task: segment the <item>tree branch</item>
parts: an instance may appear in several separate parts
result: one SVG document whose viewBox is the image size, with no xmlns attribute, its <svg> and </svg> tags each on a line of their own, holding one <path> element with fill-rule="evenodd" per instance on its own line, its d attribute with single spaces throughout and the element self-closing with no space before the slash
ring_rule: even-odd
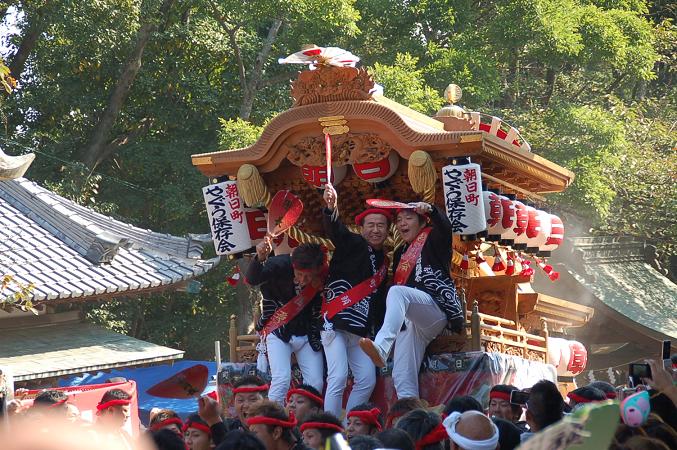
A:
<svg viewBox="0 0 677 450">
<path fill-rule="evenodd" d="M 239 27 L 228 23 L 228 21 L 220 11 L 217 4 L 212 0 L 208 0 L 214 14 L 214 17 L 228 35 L 230 44 L 235 55 L 238 66 L 240 86 L 244 93 L 247 89 L 247 83 L 246 68 L 243 61 L 239 44 L 237 42 L 236 35 Z"/>
</svg>

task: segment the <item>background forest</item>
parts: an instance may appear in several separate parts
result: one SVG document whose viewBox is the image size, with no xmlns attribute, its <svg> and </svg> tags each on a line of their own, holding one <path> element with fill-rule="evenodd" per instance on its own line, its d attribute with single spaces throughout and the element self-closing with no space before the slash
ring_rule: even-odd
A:
<svg viewBox="0 0 677 450">
<path fill-rule="evenodd" d="M 190 154 L 252 143 L 268 119 L 291 105 L 288 86 L 298 68 L 278 65 L 276 61 L 310 43 L 343 47 L 360 56 L 390 98 L 431 115 L 442 105 L 442 90 L 452 81 L 464 89 L 463 106 L 501 117 L 527 137 L 533 151 L 574 171 L 578 175 L 571 189 L 550 198 L 560 212 L 577 212 L 583 232 L 629 234 L 654 241 L 664 258 L 674 255 L 677 230 L 676 159 L 677 125 L 676 81 L 677 33 L 674 22 L 677 5 L 670 1 L 618 0 L 225 0 L 4 0 L 0 2 L 0 55 L 17 84 L 3 77 L 11 94 L 0 93 L 0 147 L 9 154 L 38 153 L 27 177 L 78 202 L 142 227 L 180 235 L 209 231 L 200 188 L 209 181 L 190 165 Z M 90 306 L 86 311 L 91 319 L 129 335 L 186 350 L 189 358 L 210 357 L 213 339 L 227 340 L 227 317 L 237 311 L 236 292 L 224 283 L 230 269 L 226 263 L 202 279 L 204 289 L 196 295 L 178 293 Z"/>
</svg>

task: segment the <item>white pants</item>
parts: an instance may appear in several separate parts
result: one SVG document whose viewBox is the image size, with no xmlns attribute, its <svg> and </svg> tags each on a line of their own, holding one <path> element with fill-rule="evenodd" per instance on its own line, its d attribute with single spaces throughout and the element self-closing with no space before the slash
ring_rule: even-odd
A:
<svg viewBox="0 0 677 450">
<path fill-rule="evenodd" d="M 340 418 L 342 411 L 342 400 L 347 381 L 349 367 L 353 374 L 354 382 L 346 407 L 346 411 L 350 411 L 354 407 L 369 400 L 376 382 L 376 369 L 371 359 L 359 347 L 360 336 L 340 330 L 336 330 L 334 339 L 328 344 L 323 345 L 328 369 L 327 378 L 327 388 L 324 400 L 324 410 Z"/>
<path fill-rule="evenodd" d="M 313 351 L 306 336 L 292 336 L 288 344 L 271 333 L 267 338 L 267 352 L 272 379 L 268 396 L 270 400 L 283 404 L 291 381 L 291 354 L 295 352 L 297 361 L 303 376 L 303 382 L 312 386 L 322 393 L 323 387 L 323 361 L 322 352 Z"/>
<path fill-rule="evenodd" d="M 392 375 L 398 398 L 411 397 L 419 397 L 418 373 L 427 346 L 445 327 L 447 323 L 446 315 L 437 305 L 429 294 L 411 287 L 403 286 L 392 286 L 388 292 L 386 302 L 386 312 L 383 326 L 375 337 L 374 342 L 383 352 L 387 357 L 395 341 L 394 363 Z M 406 328 L 401 331 L 403 323 Z"/>
</svg>

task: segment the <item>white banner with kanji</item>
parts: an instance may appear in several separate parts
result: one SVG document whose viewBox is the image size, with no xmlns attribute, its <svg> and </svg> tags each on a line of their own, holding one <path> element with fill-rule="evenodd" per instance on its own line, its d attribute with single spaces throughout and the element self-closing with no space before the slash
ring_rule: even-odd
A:
<svg viewBox="0 0 677 450">
<path fill-rule="evenodd" d="M 483 198 L 480 165 L 473 163 L 459 165 L 447 165 L 442 170 L 442 180 L 444 191 L 446 211 L 451 223 L 453 232 L 462 235 L 473 235 L 485 230 L 487 226 Z"/>
<path fill-rule="evenodd" d="M 239 195 L 236 181 L 227 181 L 203 187 L 203 194 L 210 224 L 212 237 L 217 255 L 231 255 L 249 249 L 252 245 L 249 235 L 249 231 L 243 202 Z"/>
</svg>

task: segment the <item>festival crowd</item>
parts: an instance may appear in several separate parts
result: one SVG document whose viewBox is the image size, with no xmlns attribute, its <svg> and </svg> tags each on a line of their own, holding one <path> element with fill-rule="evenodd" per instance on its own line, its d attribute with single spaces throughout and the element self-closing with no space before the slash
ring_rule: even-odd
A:
<svg viewBox="0 0 677 450">
<path fill-rule="evenodd" d="M 271 384 L 252 374 L 234 380 L 231 399 L 235 417 L 225 417 L 220 402 L 208 395 L 198 399 L 196 413 L 183 420 L 172 410 L 152 411 L 147 433 L 158 450 L 230 450 L 294 450 L 327 448 L 429 450 L 457 449 L 474 450 L 510 450 L 530 440 L 577 409 L 594 402 L 642 394 L 598 381 L 568 393 L 566 402 L 555 383 L 543 379 L 526 390 L 503 384 L 492 386 L 487 410 L 472 396 L 453 397 L 445 406 L 432 407 L 419 397 L 419 370 L 429 343 L 443 331 L 460 332 L 466 320 L 450 274 L 452 227 L 446 215 L 433 205 L 419 202 L 400 209 L 369 208 L 354 218 L 359 232 L 351 232 L 338 218 L 336 190 L 327 184 L 324 194 L 323 225 L 335 248 L 330 262 L 322 246 L 303 243 L 289 255 L 272 256 L 273 246 L 269 236 L 260 243 L 244 277 L 248 284 L 261 287 L 263 312 L 256 326 L 260 336 L 258 368 L 271 374 Z M 677 386 L 670 371 L 650 360 L 651 377 L 641 381 L 651 389 L 640 386 L 647 398 L 626 404 L 610 449 L 677 449 Z M 91 426 L 93 449 L 101 438 L 116 440 L 125 448 L 135 447 L 122 428 L 129 416 L 130 396 L 118 388 L 105 393 L 97 408 L 97 422 Z M 46 390 L 23 415 L 37 417 L 41 414 L 79 421 L 62 391 Z M 378 369 L 392 356 L 392 376 L 398 400 L 385 412 L 370 403 Z M 383 249 L 392 222 L 406 244 L 396 249 L 391 266 Z M 291 386 L 293 353 L 303 376 L 303 384 Z M 350 371 L 354 379 L 344 412 L 343 399 Z M 388 267 L 392 267 L 392 280 L 388 282 Z"/>
</svg>

